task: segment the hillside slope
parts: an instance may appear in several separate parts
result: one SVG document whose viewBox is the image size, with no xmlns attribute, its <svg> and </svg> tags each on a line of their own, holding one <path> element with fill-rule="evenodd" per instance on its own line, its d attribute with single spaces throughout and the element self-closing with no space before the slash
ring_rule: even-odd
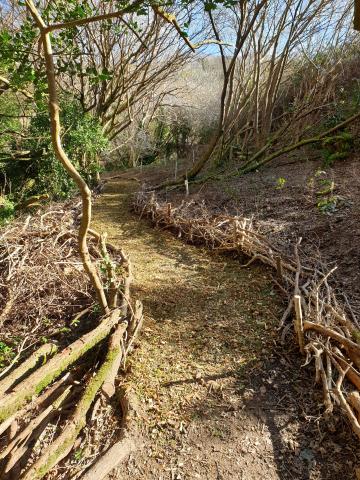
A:
<svg viewBox="0 0 360 480">
<path fill-rule="evenodd" d="M 336 283 L 339 292 L 345 303 L 351 305 L 350 315 L 359 318 L 360 314 L 360 230 L 358 226 L 360 215 L 360 158 L 355 154 L 345 160 L 335 162 L 332 167 L 324 167 L 322 159 L 313 152 L 303 151 L 295 153 L 257 171 L 243 176 L 225 176 L 190 185 L 190 195 L 186 197 L 184 188 L 168 191 L 161 196 L 176 206 L 184 200 L 189 201 L 204 202 L 209 210 L 217 214 L 226 212 L 236 215 L 254 218 L 258 229 L 268 237 L 272 243 L 278 245 L 287 253 L 292 255 L 294 246 L 298 238 L 302 237 L 302 252 L 311 264 L 316 260 L 322 262 L 327 270 L 337 267 L 330 280 Z M 149 183 L 157 184 L 156 176 L 150 177 Z"/>
</svg>

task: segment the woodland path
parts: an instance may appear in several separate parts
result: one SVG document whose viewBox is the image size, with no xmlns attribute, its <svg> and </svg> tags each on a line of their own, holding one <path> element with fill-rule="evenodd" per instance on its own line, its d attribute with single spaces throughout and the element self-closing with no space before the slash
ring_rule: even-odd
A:
<svg viewBox="0 0 360 480">
<path fill-rule="evenodd" d="M 126 382 L 135 390 L 141 406 L 139 424 L 143 437 L 136 452 L 109 479 L 183 480 L 192 479 L 226 480 L 287 479 L 333 479 L 341 471 L 343 480 L 353 478 L 355 460 L 349 452 L 344 460 L 344 450 L 335 442 L 337 430 L 341 441 L 342 426 L 335 422 L 332 426 L 316 421 L 316 405 L 322 393 L 314 390 L 313 381 L 299 363 L 299 356 L 289 336 L 287 349 L 279 346 L 279 334 L 276 330 L 283 307 L 277 293 L 272 286 L 270 273 L 260 265 L 242 269 L 240 260 L 214 254 L 204 249 L 185 244 L 168 232 L 153 228 L 147 220 L 140 220 L 130 209 L 132 195 L 138 187 L 136 181 L 124 177 L 108 182 L 94 206 L 94 227 L 100 231 L 107 231 L 110 241 L 123 248 L 130 256 L 134 271 L 134 296 L 143 300 L 145 313 L 145 321 L 138 346 L 128 360 Z"/>
</svg>

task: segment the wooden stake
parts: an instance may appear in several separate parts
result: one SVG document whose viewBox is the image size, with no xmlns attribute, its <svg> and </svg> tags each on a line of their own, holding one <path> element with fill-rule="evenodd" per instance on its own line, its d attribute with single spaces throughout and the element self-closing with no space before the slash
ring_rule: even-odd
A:
<svg viewBox="0 0 360 480">
<path fill-rule="evenodd" d="M 296 316 L 295 321 L 295 330 L 297 334 L 298 340 L 299 345 L 301 353 L 304 354 L 305 353 L 304 346 L 304 339 L 303 320 L 302 315 L 301 300 L 301 296 L 299 295 L 294 295 L 293 299 L 295 308 L 295 312 Z"/>
<path fill-rule="evenodd" d="M 237 243 L 238 229 L 238 221 L 235 217 L 233 221 L 233 227 L 234 241 L 235 245 Z"/>
<path fill-rule="evenodd" d="M 241 224 L 241 230 L 242 228 L 241 236 L 240 245 L 242 249 L 243 247 L 245 234 L 246 224 L 246 220 L 245 218 Z"/>
<path fill-rule="evenodd" d="M 189 194 L 189 183 L 187 179 L 186 179 L 184 183 L 185 183 L 185 186 L 186 196 L 190 195 Z"/>
</svg>

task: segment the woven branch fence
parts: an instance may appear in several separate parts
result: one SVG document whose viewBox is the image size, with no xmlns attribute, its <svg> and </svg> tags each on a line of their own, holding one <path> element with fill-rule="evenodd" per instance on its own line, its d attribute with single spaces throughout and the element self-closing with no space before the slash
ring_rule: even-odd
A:
<svg viewBox="0 0 360 480">
<path fill-rule="evenodd" d="M 301 239 L 294 245 L 294 256 L 289 256 L 273 245 L 257 231 L 252 220 L 248 218 L 225 215 L 211 215 L 204 205 L 193 202 L 183 202 L 177 207 L 158 199 L 153 192 L 139 192 L 135 198 L 134 209 L 139 215 L 149 217 L 156 227 L 169 229 L 185 241 L 195 244 L 205 244 L 208 248 L 222 252 L 236 252 L 244 254 L 250 258 L 245 267 L 257 260 L 273 268 L 276 273 L 275 283 L 288 300 L 288 304 L 280 321 L 279 330 L 293 328 L 301 353 L 305 359 L 304 365 L 310 364 L 314 359 L 316 382 L 322 385 L 325 414 L 330 415 L 335 404 L 339 406 L 348 419 L 355 434 L 360 438 L 360 332 L 357 320 L 353 315 L 351 320 L 337 298 L 333 289 L 328 280 L 335 268 L 325 273 L 320 266 L 309 266 L 303 263 L 299 252 Z"/>
</svg>

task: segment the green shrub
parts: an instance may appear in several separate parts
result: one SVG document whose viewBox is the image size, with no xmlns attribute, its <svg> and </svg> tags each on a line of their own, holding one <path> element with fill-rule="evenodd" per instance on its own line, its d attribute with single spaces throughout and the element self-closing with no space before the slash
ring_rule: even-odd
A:
<svg viewBox="0 0 360 480">
<path fill-rule="evenodd" d="M 15 204 L 6 196 L 0 196 L 0 225 L 4 225 L 5 224 L 13 218 L 15 210 Z"/>
<path fill-rule="evenodd" d="M 323 213 L 330 214 L 335 213 L 338 202 L 338 198 L 336 195 L 332 195 L 328 197 L 323 199 L 321 199 L 317 204 L 317 208 Z"/>
<path fill-rule="evenodd" d="M 353 150 L 354 144 L 354 139 L 353 135 L 348 132 L 343 132 L 339 134 L 331 137 L 325 137 L 322 143 L 323 149 L 322 153 L 324 159 L 323 166 L 326 167 L 332 166 L 336 160 L 343 160 L 347 158 Z"/>
<path fill-rule="evenodd" d="M 29 151 L 29 161 L 13 161 L 0 164 L 0 172 L 11 180 L 14 196 L 19 203 L 29 196 L 46 193 L 56 199 L 62 199 L 70 196 L 75 191 L 75 186 L 68 174 L 55 156 L 51 143 L 50 124 L 48 111 L 46 105 L 38 104 L 30 121 L 25 137 L 20 144 L 12 145 L 13 151 Z M 63 129 L 63 146 L 70 159 L 86 181 L 91 185 L 95 184 L 97 173 L 100 169 L 98 158 L 99 154 L 107 147 L 108 142 L 103 134 L 99 122 L 88 113 L 84 113 L 79 103 L 71 99 L 61 101 L 61 118 Z"/>
<path fill-rule="evenodd" d="M 279 177 L 276 182 L 276 189 L 279 189 L 277 190 L 284 188 L 284 187 L 286 183 L 286 179 L 283 177 Z"/>
<path fill-rule="evenodd" d="M 330 215 L 334 213 L 337 209 L 341 203 L 342 199 L 343 198 L 335 194 L 336 185 L 334 179 L 324 178 L 327 174 L 324 170 L 318 170 L 313 177 L 311 177 L 308 183 L 309 187 L 314 190 L 316 197 L 316 207 L 321 213 Z"/>
<path fill-rule="evenodd" d="M 15 355 L 13 348 L 9 346 L 5 343 L 1 341 L 0 342 L 0 369 L 6 367 Z"/>
</svg>

